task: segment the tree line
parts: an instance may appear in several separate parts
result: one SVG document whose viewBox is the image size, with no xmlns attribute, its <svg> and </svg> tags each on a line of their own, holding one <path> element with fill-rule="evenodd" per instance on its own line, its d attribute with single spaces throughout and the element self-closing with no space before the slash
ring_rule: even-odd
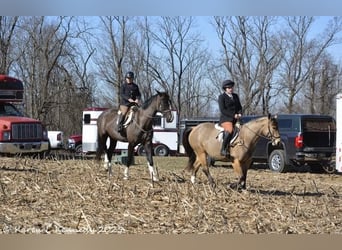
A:
<svg viewBox="0 0 342 250">
<path fill-rule="evenodd" d="M 210 48 L 206 45 L 209 38 L 202 34 L 198 16 L 154 17 L 98 16 L 94 17 L 56 16 L 51 17 L 39 16 L 0 16 L 0 73 L 16 77 L 23 81 L 25 88 L 24 110 L 28 115 L 45 123 L 49 130 L 62 130 L 67 135 L 81 132 L 82 120 L 82 109 L 89 107 L 117 107 L 119 102 L 119 89 L 126 71 L 134 71 L 144 100 L 155 94 L 155 90 L 168 91 L 173 101 L 173 108 L 178 111 L 178 119 L 198 117 L 218 117 L 217 98 L 221 91 L 221 81 L 229 78 L 236 82 L 235 92 L 239 94 L 245 114 L 290 113 L 310 113 L 335 115 L 335 96 L 341 89 L 341 66 L 328 49 L 332 46 L 341 43 L 342 17 L 330 17 L 327 25 L 320 30 L 314 30 L 315 25 L 320 17 L 296 16 L 287 17 L 283 16 L 271 17 L 252 16 L 204 17 L 214 32 L 218 47 Z"/>
</svg>

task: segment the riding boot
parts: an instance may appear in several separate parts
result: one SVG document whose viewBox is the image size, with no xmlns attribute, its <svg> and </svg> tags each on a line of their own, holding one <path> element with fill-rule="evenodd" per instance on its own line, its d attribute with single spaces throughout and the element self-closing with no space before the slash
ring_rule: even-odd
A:
<svg viewBox="0 0 342 250">
<path fill-rule="evenodd" d="M 123 114 L 121 113 L 119 114 L 118 115 L 117 125 L 118 127 L 118 132 L 121 132 L 123 129 Z"/>
<path fill-rule="evenodd" d="M 223 156 L 227 156 L 228 154 L 228 147 L 231 137 L 231 135 L 228 131 L 224 131 L 223 134 L 223 138 L 221 150 L 221 155 Z"/>
</svg>

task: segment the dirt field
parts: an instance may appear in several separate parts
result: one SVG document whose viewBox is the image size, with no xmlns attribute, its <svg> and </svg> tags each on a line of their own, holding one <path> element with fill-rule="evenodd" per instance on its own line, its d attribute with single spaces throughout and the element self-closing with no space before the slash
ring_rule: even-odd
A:
<svg viewBox="0 0 342 250">
<path fill-rule="evenodd" d="M 211 190 L 203 173 L 199 172 L 197 185 L 189 183 L 190 175 L 182 172 L 187 158 L 177 157 L 154 158 L 162 181 L 151 186 L 145 158 L 135 157 L 135 165 L 131 167 L 131 179 L 127 181 L 122 180 L 123 171 L 119 164 L 114 166 L 114 176 L 109 178 L 103 166 L 91 160 L 39 160 L 2 157 L 0 165 L 0 232 L 4 234 L 19 233 L 41 234 L 50 233 L 73 233 L 158 234 L 204 234 L 221 233 L 262 234 L 266 233 L 287 234 L 320 234 L 327 233 L 342 234 L 342 176 L 335 174 L 287 173 L 283 174 L 273 173 L 266 169 L 250 169 L 248 174 L 246 191 L 238 192 L 227 188 L 227 184 L 237 181 L 234 172 L 228 165 L 211 168 L 211 172 L 218 185 L 215 193 Z"/>
</svg>

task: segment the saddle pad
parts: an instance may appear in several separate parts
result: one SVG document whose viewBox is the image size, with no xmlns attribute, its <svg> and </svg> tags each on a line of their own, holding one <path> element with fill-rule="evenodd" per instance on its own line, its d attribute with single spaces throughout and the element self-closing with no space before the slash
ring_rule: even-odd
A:
<svg viewBox="0 0 342 250">
<path fill-rule="evenodd" d="M 220 124 L 215 124 L 215 130 L 216 128 L 219 132 L 219 133 L 216 138 L 218 141 L 222 142 L 223 140 L 223 134 L 224 128 L 219 125 Z"/>
<path fill-rule="evenodd" d="M 127 127 L 130 123 L 132 120 L 134 111 L 132 110 L 130 110 L 128 115 L 123 125 L 125 127 Z"/>
<path fill-rule="evenodd" d="M 224 131 L 224 128 L 220 126 L 220 125 L 216 123 L 215 126 L 215 128 L 221 132 L 222 131 Z"/>
</svg>

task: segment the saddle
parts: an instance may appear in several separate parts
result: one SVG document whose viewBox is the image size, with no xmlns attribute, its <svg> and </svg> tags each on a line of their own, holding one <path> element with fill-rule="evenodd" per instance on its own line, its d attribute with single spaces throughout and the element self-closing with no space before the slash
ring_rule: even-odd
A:
<svg viewBox="0 0 342 250">
<path fill-rule="evenodd" d="M 235 127 L 233 131 L 233 134 L 230 141 L 230 145 L 232 146 L 239 135 L 240 131 L 241 124 L 237 122 L 235 125 Z M 221 142 L 223 141 L 223 136 L 224 128 L 219 125 L 220 124 L 215 124 L 215 128 L 219 131 L 219 133 L 216 138 Z"/>
</svg>

